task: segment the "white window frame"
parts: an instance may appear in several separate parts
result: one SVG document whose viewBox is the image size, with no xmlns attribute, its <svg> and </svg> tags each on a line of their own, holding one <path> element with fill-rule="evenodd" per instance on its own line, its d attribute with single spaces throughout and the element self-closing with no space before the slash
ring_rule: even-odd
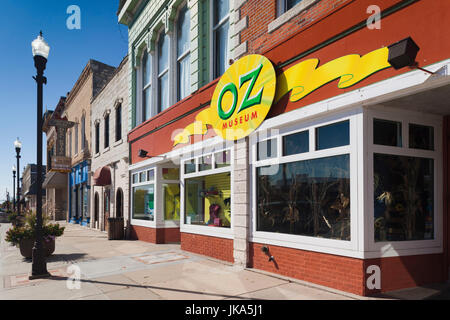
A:
<svg viewBox="0 0 450 320">
<path fill-rule="evenodd" d="M 361 151 L 361 143 L 362 135 L 357 132 L 362 129 L 363 117 L 362 109 L 358 108 L 352 111 L 333 115 L 288 126 L 282 126 L 263 136 L 257 131 L 250 136 L 250 153 L 251 173 L 250 196 L 251 210 L 250 223 L 251 229 L 249 242 L 261 243 L 312 251 L 355 257 L 360 257 L 359 249 L 363 240 L 363 233 L 359 225 L 363 217 L 363 212 L 360 208 L 363 192 L 362 188 L 358 188 L 363 171 L 358 162 L 358 155 Z M 261 231 L 256 231 L 257 207 L 257 167 L 280 164 L 349 154 L 350 158 L 350 241 L 314 237 Z M 315 138 L 315 129 L 340 122 L 349 120 L 350 145 L 316 151 Z M 282 142 L 284 136 L 297 133 L 309 130 L 309 152 L 282 157 L 283 146 Z M 272 138 L 277 139 L 277 157 L 263 160 L 257 162 L 257 143 Z"/>
<path fill-rule="evenodd" d="M 180 184 L 180 219 L 181 221 L 181 180 L 169 180 L 163 179 L 162 170 L 165 168 L 178 168 L 180 167 L 170 163 L 165 163 L 157 166 L 157 169 L 155 173 L 155 178 L 157 182 L 157 187 L 160 192 L 158 194 L 157 201 L 155 205 L 157 209 L 156 214 L 156 227 L 161 228 L 179 228 L 181 222 L 176 220 L 164 220 L 164 214 L 165 206 L 164 195 L 163 184 Z M 180 171 L 180 178 L 181 176 L 181 169 Z"/>
<path fill-rule="evenodd" d="M 442 196 L 443 192 L 443 182 L 442 174 L 443 170 L 442 149 L 442 138 L 443 122 L 442 117 L 438 116 L 428 115 L 410 111 L 378 107 L 375 109 L 369 107 L 365 113 L 367 145 L 367 151 L 365 160 L 367 176 L 367 182 L 365 186 L 366 199 L 365 200 L 366 206 L 364 211 L 367 212 L 366 225 L 366 257 L 370 258 L 375 257 L 381 257 L 439 253 L 443 252 L 443 200 Z M 434 160 L 434 211 L 433 215 L 434 231 L 434 239 L 426 240 L 374 242 L 374 209 L 373 205 L 374 201 L 373 160 L 374 153 L 425 158 Z M 402 126 L 402 147 L 397 147 L 378 145 L 373 144 L 373 118 L 401 122 Z M 409 148 L 409 123 L 434 127 L 434 151 Z"/>
<path fill-rule="evenodd" d="M 180 232 L 184 233 L 188 233 L 228 239 L 234 239 L 234 225 L 233 221 L 234 217 L 233 211 L 234 201 L 233 192 L 234 194 L 234 148 L 228 148 L 230 147 L 223 148 L 223 145 L 218 145 L 216 150 L 214 147 L 208 148 L 208 152 L 201 154 L 197 154 L 193 157 L 192 155 L 186 155 L 182 158 L 180 168 L 180 184 L 181 188 L 180 209 Z M 225 227 L 217 227 L 213 228 L 202 225 L 190 225 L 185 223 L 185 179 L 198 178 L 213 175 L 221 173 L 230 173 L 231 203 L 231 225 L 229 228 Z M 222 168 L 216 168 L 215 154 L 219 153 L 225 151 L 230 151 L 230 165 Z M 198 170 L 199 158 L 211 155 L 212 169 L 201 171 Z M 196 172 L 185 174 L 185 163 L 190 161 L 195 158 Z"/>
<path fill-rule="evenodd" d="M 276 10 L 276 14 L 277 18 L 271 22 L 268 26 L 268 32 L 270 33 L 274 31 L 302 12 L 308 8 L 312 5 L 321 0 L 303 0 L 290 9 L 286 11 L 285 2 L 287 0 L 277 0 L 276 6 L 277 6 Z"/>
<path fill-rule="evenodd" d="M 156 95 L 156 105 L 155 109 L 157 114 L 158 114 L 168 109 L 172 104 L 172 98 L 171 89 L 173 80 L 171 76 L 171 50 L 173 46 L 172 43 L 172 38 L 170 34 L 165 32 L 163 27 L 158 33 L 155 48 L 156 46 L 155 62 L 156 68 L 154 72 L 156 76 L 156 83 L 155 87 Z M 168 36 L 168 45 L 167 68 L 159 72 L 159 53 L 160 49 L 159 45 L 162 35 L 163 37 Z M 161 99 L 160 88 L 160 79 L 167 74 L 168 80 L 168 88 L 167 86 L 168 94 L 167 92 L 168 98 L 168 104 L 167 108 L 163 110 L 160 103 Z"/>
<path fill-rule="evenodd" d="M 130 201 L 131 225 L 156 228 L 157 206 L 157 199 L 159 192 L 157 186 L 157 182 L 156 175 L 157 167 L 145 167 L 147 168 L 131 171 L 130 173 L 131 181 L 131 194 Z M 139 187 L 152 185 L 153 183 L 154 189 L 154 208 L 155 212 L 153 221 L 147 220 L 133 219 L 134 199 L 134 188 Z M 148 178 L 147 171 L 154 170 L 154 176 L 153 180 L 149 181 L 147 179 Z M 140 174 L 145 172 L 146 176 L 146 181 L 144 182 L 140 182 Z M 134 174 L 138 174 L 138 182 L 136 183 L 133 182 Z"/>
<path fill-rule="evenodd" d="M 175 63 L 175 67 L 176 71 L 174 76 L 177 78 L 174 81 L 175 84 L 176 82 L 175 99 L 176 102 L 183 100 L 185 97 L 181 98 L 180 93 L 179 72 L 180 74 L 179 66 L 179 62 L 185 59 L 189 54 L 189 65 L 191 61 L 190 53 L 191 55 L 191 51 L 190 44 L 187 51 L 178 56 L 178 30 L 179 16 L 182 9 L 186 7 L 189 14 L 191 14 L 189 6 L 187 2 L 183 2 L 178 8 L 175 21 L 176 21 L 174 28 L 175 35 L 174 44 L 174 55 L 176 60 Z M 191 44 L 191 32 L 190 27 L 188 31 L 189 37 L 189 41 Z M 192 92 L 189 85 L 189 90 L 186 96 L 189 96 Z M 191 26 L 191 18 L 189 21 L 189 26 Z"/>
<path fill-rule="evenodd" d="M 230 12 L 232 4 L 232 0 L 229 0 L 229 11 L 227 15 L 214 26 L 214 13 L 216 8 L 215 4 L 215 0 L 210 0 L 209 4 L 210 12 L 210 42 L 211 46 L 209 52 L 210 50 L 210 82 L 222 75 L 216 75 L 216 62 L 215 57 L 217 56 L 216 49 L 216 33 L 217 29 L 230 20 Z M 228 39 L 227 52 L 227 61 L 230 56 L 230 42 L 229 44 L 230 33 L 227 38 Z M 229 26 L 229 33 L 230 31 L 230 24 Z"/>
</svg>

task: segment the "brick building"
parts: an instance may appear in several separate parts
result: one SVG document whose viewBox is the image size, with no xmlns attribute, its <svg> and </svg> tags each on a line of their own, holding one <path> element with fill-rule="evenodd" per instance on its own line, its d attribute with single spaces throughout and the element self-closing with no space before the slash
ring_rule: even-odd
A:
<svg viewBox="0 0 450 320">
<path fill-rule="evenodd" d="M 37 204 L 37 186 L 36 182 L 37 176 L 37 168 L 36 164 L 28 164 L 25 168 L 23 172 L 22 179 L 22 190 L 25 203 L 24 210 L 28 210 L 35 213 Z M 42 193 L 43 203 L 44 208 L 46 205 L 45 196 L 47 196 L 44 189 Z M 43 170 L 45 173 L 45 166 L 43 166 Z"/>
<path fill-rule="evenodd" d="M 146 1 L 120 1 L 118 20 L 129 27 L 129 85 L 130 203 L 131 232 L 135 238 L 158 243 L 181 241 L 182 249 L 229 261 L 241 266 L 260 269 L 362 295 L 366 295 L 447 280 L 449 275 L 448 162 L 448 136 L 450 44 L 443 41 L 449 22 L 450 2 L 443 0 L 388 0 L 375 2 L 367 0 L 232 0 L 228 1 L 190 0 Z"/>
<path fill-rule="evenodd" d="M 68 197 L 69 205 L 68 220 L 74 223 L 85 225 L 90 225 L 90 183 L 91 161 L 92 154 L 91 147 L 91 102 L 113 75 L 115 68 L 94 60 L 90 60 L 85 67 L 74 86 L 67 96 L 64 109 L 60 116 L 75 124 L 68 130 L 67 137 L 67 155 L 71 160 L 71 172 L 69 178 L 69 188 Z"/>
<path fill-rule="evenodd" d="M 129 156 L 127 139 L 128 125 L 128 115 L 127 108 L 129 104 L 129 86 L 128 57 L 125 57 L 109 81 L 93 99 L 91 109 L 91 148 L 92 152 L 91 173 L 91 208 L 91 227 L 106 231 L 108 217 L 124 217 L 126 223 L 128 219 L 129 180 L 128 167 L 128 156 Z"/>
</svg>

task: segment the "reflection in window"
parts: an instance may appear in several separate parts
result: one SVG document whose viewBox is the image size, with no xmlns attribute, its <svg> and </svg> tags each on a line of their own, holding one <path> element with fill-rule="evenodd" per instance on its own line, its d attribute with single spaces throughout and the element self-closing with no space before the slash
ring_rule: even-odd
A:
<svg viewBox="0 0 450 320">
<path fill-rule="evenodd" d="M 133 189 L 133 219 L 153 221 L 154 219 L 154 185 L 152 184 L 147 186 L 135 187 Z"/>
<path fill-rule="evenodd" d="M 280 165 L 277 173 L 273 175 L 272 169 L 267 167 L 260 167 L 257 171 L 257 231 L 263 231 L 344 240 L 350 240 L 350 181 L 349 154 L 330 157 L 289 163 Z"/>
<path fill-rule="evenodd" d="M 434 207 L 434 161 L 430 159 L 401 156 L 380 154 L 374 154 L 374 217 L 375 241 L 401 241 L 434 239 L 434 219 L 433 215 Z"/>
<path fill-rule="evenodd" d="M 196 168 L 195 159 L 191 159 L 191 160 L 185 162 L 185 168 L 184 166 L 185 174 L 187 174 L 192 173 L 196 171 Z"/>
<path fill-rule="evenodd" d="M 143 82 L 142 89 L 142 116 L 143 122 L 147 120 L 151 117 L 151 77 L 152 73 L 151 62 L 152 64 L 151 56 L 147 52 L 147 50 L 145 50 L 142 60 L 142 66 L 143 70 L 142 75 L 142 84 Z"/>
<path fill-rule="evenodd" d="M 164 196 L 164 220 L 180 220 L 180 184 L 163 184 Z"/>
<path fill-rule="evenodd" d="M 230 152 L 229 150 L 227 151 L 220 152 L 215 154 L 215 168 L 221 168 L 230 166 L 231 161 L 230 156 Z"/>
<path fill-rule="evenodd" d="M 139 174 L 140 178 L 139 181 L 140 179 L 140 183 L 146 182 L 146 172 L 144 172 L 146 171 L 142 172 Z"/>
<path fill-rule="evenodd" d="M 426 150 L 434 150 L 434 129 L 433 127 L 414 124 L 409 124 L 409 146 L 410 148 Z"/>
<path fill-rule="evenodd" d="M 373 124 L 374 130 L 373 134 L 374 138 L 374 144 L 381 145 L 398 147 L 402 147 L 402 126 L 401 122 L 390 121 L 388 120 L 374 119 Z"/>
<path fill-rule="evenodd" d="M 147 181 L 153 181 L 154 179 L 154 171 L 153 169 L 148 171 L 147 172 Z"/>
<path fill-rule="evenodd" d="M 133 179 L 133 184 L 139 183 L 139 178 L 138 174 L 133 174 L 133 178 L 132 181 Z"/>
<path fill-rule="evenodd" d="M 276 138 L 268 140 L 262 141 L 257 144 L 257 159 L 259 160 L 263 160 L 276 157 L 277 155 L 277 140 Z"/>
<path fill-rule="evenodd" d="M 228 65 L 228 44 L 229 22 L 229 0 L 213 0 L 214 6 L 214 19 L 213 23 L 214 45 L 214 78 L 220 77 L 226 70 Z"/>
<path fill-rule="evenodd" d="M 179 180 L 179 176 L 180 170 L 179 168 L 163 168 L 162 171 L 162 176 L 164 180 Z"/>
<path fill-rule="evenodd" d="M 180 11 L 177 26 L 177 46 L 178 82 L 178 92 L 177 101 L 181 100 L 190 94 L 190 13 L 186 5 Z"/>
<path fill-rule="evenodd" d="M 294 7 L 294 6 L 304 0 L 278 0 L 278 16 L 284 13 Z"/>
<path fill-rule="evenodd" d="M 308 131 L 304 131 L 302 132 L 301 132 L 289 135 L 283 137 L 283 156 L 287 156 L 297 154 L 308 152 L 309 152 L 309 133 Z"/>
<path fill-rule="evenodd" d="M 185 224 L 206 225 L 216 227 L 225 227 L 229 228 L 231 225 L 231 186 L 230 173 L 224 173 L 220 174 L 212 175 L 197 178 L 185 179 Z"/>
<path fill-rule="evenodd" d="M 349 132 L 349 120 L 341 122 L 330 124 L 316 129 L 316 150 L 321 150 L 343 146 L 349 145 L 350 141 Z"/>
<path fill-rule="evenodd" d="M 212 156 L 210 155 L 206 156 L 204 156 L 200 158 L 199 159 L 199 171 L 203 171 L 212 169 Z"/>
<path fill-rule="evenodd" d="M 169 38 L 167 34 L 162 33 L 159 38 L 158 45 L 158 100 L 159 112 L 163 111 L 169 107 Z"/>
</svg>

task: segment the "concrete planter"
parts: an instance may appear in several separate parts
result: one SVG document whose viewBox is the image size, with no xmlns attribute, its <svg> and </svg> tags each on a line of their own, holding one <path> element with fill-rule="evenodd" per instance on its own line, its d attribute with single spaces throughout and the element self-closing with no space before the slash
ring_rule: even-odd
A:
<svg viewBox="0 0 450 320">
<path fill-rule="evenodd" d="M 24 239 L 20 241 L 19 245 L 20 251 L 23 257 L 30 259 L 32 258 L 32 248 L 33 250 L 35 240 L 33 239 Z M 43 241 L 44 252 L 48 258 L 55 250 L 55 240 L 52 240 L 48 242 L 47 241 Z"/>
</svg>

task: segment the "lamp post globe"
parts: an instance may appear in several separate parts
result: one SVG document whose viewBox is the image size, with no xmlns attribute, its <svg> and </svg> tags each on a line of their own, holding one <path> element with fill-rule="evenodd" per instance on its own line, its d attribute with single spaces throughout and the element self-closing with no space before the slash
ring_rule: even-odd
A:
<svg viewBox="0 0 450 320">
<path fill-rule="evenodd" d="M 22 146 L 22 144 L 18 137 L 14 142 L 15 152 L 16 150 L 17 168 L 16 172 L 17 174 L 17 185 L 16 204 L 17 213 L 20 217 L 21 212 L 20 207 L 20 157 L 21 159 L 20 153 Z"/>
<path fill-rule="evenodd" d="M 39 35 L 32 43 L 32 50 L 37 74 L 34 78 L 37 84 L 37 157 L 37 162 L 36 195 L 37 199 L 36 204 L 36 228 L 35 232 L 36 236 L 36 240 L 32 252 L 32 273 L 29 279 L 35 279 L 49 277 L 50 275 L 47 270 L 46 261 L 43 245 L 43 235 L 42 230 L 43 226 L 42 211 L 42 170 L 42 150 L 43 102 L 43 84 L 47 84 L 47 80 L 44 76 L 44 72 L 49 54 L 50 48 L 44 39 L 41 31 Z"/>
</svg>

